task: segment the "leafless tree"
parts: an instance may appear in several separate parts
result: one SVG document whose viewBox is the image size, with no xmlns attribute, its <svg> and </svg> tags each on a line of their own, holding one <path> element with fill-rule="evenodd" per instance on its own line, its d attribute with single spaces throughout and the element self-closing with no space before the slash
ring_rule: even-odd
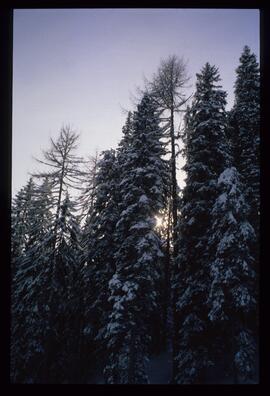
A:
<svg viewBox="0 0 270 396">
<path fill-rule="evenodd" d="M 36 178 L 41 179 L 47 178 L 52 187 L 52 193 L 54 201 L 55 217 L 55 236 L 57 233 L 57 222 L 59 218 L 61 205 L 63 200 L 70 189 L 79 189 L 81 185 L 81 180 L 82 172 L 80 169 L 80 165 L 84 162 L 82 158 L 74 154 L 77 147 L 77 143 L 79 135 L 72 131 L 71 126 L 65 126 L 61 128 L 60 134 L 57 140 L 50 139 L 51 147 L 47 150 L 43 150 L 43 159 L 41 160 L 35 158 L 37 162 L 48 167 L 50 169 L 31 174 Z M 55 237 L 54 248 L 56 243 L 56 239 Z"/>
<path fill-rule="evenodd" d="M 157 106 L 164 130 L 164 136 L 169 147 L 167 152 L 170 154 L 171 172 L 171 206 L 172 228 L 167 234 L 172 240 L 172 260 L 168 257 L 167 263 L 172 262 L 174 272 L 177 253 L 177 219 L 178 197 L 178 189 L 176 173 L 176 158 L 179 152 L 177 152 L 178 145 L 177 140 L 180 136 L 179 130 L 176 132 L 175 123 L 175 115 L 185 111 L 184 106 L 190 98 L 185 96 L 185 89 L 189 80 L 186 63 L 182 58 L 178 58 L 175 54 L 162 61 L 157 72 L 151 80 L 146 80 L 146 89 L 152 96 Z M 166 269 L 166 275 L 172 271 Z M 171 305 L 175 306 L 174 297 Z M 168 239 L 167 243 L 169 248 L 170 243 Z M 168 225 L 170 228 L 170 221 Z M 168 283 L 168 288 L 170 287 Z"/>
</svg>

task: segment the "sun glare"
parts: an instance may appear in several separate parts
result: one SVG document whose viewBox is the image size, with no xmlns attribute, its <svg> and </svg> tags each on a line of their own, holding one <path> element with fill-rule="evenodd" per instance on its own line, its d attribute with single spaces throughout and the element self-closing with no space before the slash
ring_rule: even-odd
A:
<svg viewBox="0 0 270 396">
<path fill-rule="evenodd" d="M 162 226 L 163 222 L 163 221 L 162 217 L 157 216 L 155 217 L 156 221 L 156 226 L 157 228 Z"/>
</svg>

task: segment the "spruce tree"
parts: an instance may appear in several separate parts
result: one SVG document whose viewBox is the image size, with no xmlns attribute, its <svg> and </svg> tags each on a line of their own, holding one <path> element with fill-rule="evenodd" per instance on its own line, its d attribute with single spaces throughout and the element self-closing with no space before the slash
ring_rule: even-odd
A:
<svg viewBox="0 0 270 396">
<path fill-rule="evenodd" d="M 179 249 L 178 264 L 173 286 L 178 297 L 176 306 L 177 312 L 178 333 L 176 343 L 178 347 L 178 352 L 174 357 L 178 366 L 177 374 L 173 381 L 180 383 L 197 383 L 201 381 L 205 369 L 212 363 L 208 352 L 211 339 L 208 323 L 206 299 L 207 300 L 209 285 L 208 262 L 211 255 L 207 248 L 211 221 L 211 208 L 216 198 L 216 183 L 218 175 L 224 170 L 229 159 L 227 156 L 225 135 L 226 123 L 226 114 L 225 110 L 226 94 L 217 83 L 220 79 L 217 68 L 207 63 L 197 77 L 196 90 L 192 104 L 187 113 L 185 124 L 185 149 L 186 163 L 184 167 L 186 174 L 186 184 L 182 193 L 180 209 L 178 249 Z"/>
<path fill-rule="evenodd" d="M 240 58 L 240 63 L 236 71 L 235 94 L 235 102 L 231 114 L 231 131 L 230 135 L 233 148 L 234 160 L 234 165 L 240 173 L 245 190 L 245 195 L 250 208 L 249 219 L 258 237 L 259 227 L 260 188 L 260 163 L 259 155 L 260 133 L 260 81 L 259 66 L 257 62 L 255 54 L 251 53 L 250 48 L 246 45 Z"/>
<path fill-rule="evenodd" d="M 254 313 L 256 307 L 255 288 L 256 275 L 253 269 L 253 258 L 250 251 L 250 241 L 254 239 L 255 233 L 248 220 L 249 208 L 243 193 L 244 189 L 240 180 L 239 174 L 235 168 L 231 167 L 222 172 L 218 179 L 218 186 L 219 195 L 212 209 L 212 226 L 209 244 L 215 253 L 210 264 L 210 273 L 211 285 L 208 300 L 209 309 L 208 318 L 215 324 L 217 340 L 211 339 L 215 346 L 216 364 L 226 361 L 225 373 L 233 375 L 236 383 L 240 378 L 245 380 L 253 375 L 255 371 L 255 358 L 256 344 L 252 332 Z"/>
<path fill-rule="evenodd" d="M 121 177 L 119 186 L 120 202 L 120 213 L 119 220 L 116 225 L 115 238 L 119 247 L 115 254 L 115 272 L 109 283 L 111 311 L 106 331 L 106 335 L 108 350 L 108 362 L 104 372 L 106 383 L 115 384 L 138 383 L 147 383 L 146 365 L 150 340 L 149 320 L 156 305 L 156 297 L 155 282 L 158 277 L 157 264 L 162 253 L 159 239 L 154 229 L 155 223 L 155 217 L 164 206 L 165 181 L 168 176 L 167 166 L 163 159 L 164 149 L 160 140 L 162 136 L 153 104 L 149 96 L 145 95 L 133 116 L 133 124 L 129 140 L 121 154 Z"/>
<path fill-rule="evenodd" d="M 255 237 L 250 242 L 250 252 L 254 259 L 253 265 L 254 269 L 257 274 L 257 280 L 255 287 L 258 301 L 258 293 L 259 259 L 260 227 L 260 77 L 259 66 L 257 62 L 255 54 L 251 53 L 250 48 L 246 45 L 240 58 L 240 63 L 236 71 L 235 94 L 235 102 L 230 114 L 230 122 L 229 135 L 233 150 L 233 163 L 240 174 L 241 181 L 243 185 L 245 198 L 249 207 L 248 219 L 255 232 Z M 254 322 L 254 334 L 258 333 L 258 310 Z"/>
<path fill-rule="evenodd" d="M 90 344 L 95 339 L 95 349 L 98 354 L 99 359 L 103 359 L 106 348 L 104 344 L 104 333 L 109 313 L 108 299 L 109 295 L 108 284 L 115 270 L 115 263 L 114 256 L 115 250 L 114 233 L 116 223 L 119 217 L 118 202 L 118 187 L 119 171 L 114 150 L 108 150 L 103 152 L 97 164 L 97 169 L 95 179 L 95 194 L 91 217 L 85 231 L 85 235 L 86 249 L 84 254 L 86 267 L 84 273 L 85 280 L 86 314 L 86 326 L 91 334 Z"/>
<path fill-rule="evenodd" d="M 34 193 L 35 185 L 32 178 L 30 178 L 26 185 L 22 187 L 20 191 L 16 195 L 12 202 L 11 221 L 11 249 L 12 263 L 15 263 L 16 259 L 21 256 L 24 252 L 27 244 L 29 233 L 31 220 L 31 216 L 30 211 L 32 207 L 32 202 L 34 198 Z"/>
<path fill-rule="evenodd" d="M 44 272 L 48 271 L 48 266 L 44 261 L 49 263 L 52 239 L 51 230 L 52 223 L 48 223 L 52 215 L 51 210 L 51 200 L 50 189 L 45 180 L 43 185 L 32 190 L 31 199 L 27 204 L 27 208 L 28 214 L 31 214 L 31 221 L 27 221 L 29 225 L 27 235 L 32 237 L 24 244 L 27 246 L 17 259 L 16 266 L 12 272 L 11 319 L 11 361 L 12 381 L 19 382 L 34 382 L 37 377 L 41 374 L 44 357 L 44 351 L 43 346 L 47 331 L 45 305 L 46 298 L 44 298 L 46 293 Z M 32 236 L 36 235 L 35 240 Z"/>
</svg>

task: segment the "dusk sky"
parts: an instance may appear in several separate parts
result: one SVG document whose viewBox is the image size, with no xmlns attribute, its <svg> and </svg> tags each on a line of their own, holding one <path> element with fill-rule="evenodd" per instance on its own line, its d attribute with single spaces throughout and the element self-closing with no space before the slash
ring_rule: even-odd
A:
<svg viewBox="0 0 270 396">
<path fill-rule="evenodd" d="M 96 149 L 102 150 L 116 147 L 121 137 L 121 132 L 126 116 L 122 109 L 134 110 L 134 105 L 130 99 L 137 86 L 143 87 L 143 75 L 150 78 L 157 69 L 162 58 L 175 54 L 188 61 L 187 71 L 191 78 L 187 94 L 194 92 L 196 75 L 207 61 L 219 68 L 222 86 L 228 93 L 228 109 L 233 105 L 233 86 L 240 55 L 246 43 L 259 58 L 259 10 L 139 9 L 78 9 L 62 10 L 14 10 L 13 84 L 12 189 L 13 195 L 28 181 L 28 172 L 39 169 L 32 156 L 41 158 L 41 150 L 49 148 L 49 137 L 56 138 L 62 125 L 69 124 L 80 134 L 80 148 L 77 152 L 84 156 L 94 154 Z"/>
</svg>

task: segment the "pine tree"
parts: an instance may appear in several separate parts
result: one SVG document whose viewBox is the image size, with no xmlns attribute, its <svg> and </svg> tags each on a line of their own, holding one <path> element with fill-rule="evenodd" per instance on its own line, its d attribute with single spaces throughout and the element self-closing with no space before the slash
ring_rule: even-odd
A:
<svg viewBox="0 0 270 396">
<path fill-rule="evenodd" d="M 119 188 L 120 200 L 120 218 L 116 225 L 115 238 L 119 247 L 115 254 L 115 272 L 109 283 L 111 311 L 106 331 L 106 336 L 108 348 L 108 362 L 104 372 L 106 382 L 111 384 L 138 383 L 147 383 L 146 366 L 150 339 L 149 320 L 156 304 L 155 282 L 158 277 L 157 265 L 161 252 L 160 241 L 154 229 L 155 223 L 155 216 L 164 206 L 165 181 L 168 176 L 167 166 L 163 159 L 164 149 L 160 141 L 162 134 L 158 124 L 158 119 L 155 114 L 155 109 L 149 96 L 145 95 L 133 116 L 133 124 L 129 140 L 121 154 L 121 176 Z"/>
<path fill-rule="evenodd" d="M 210 264 L 210 274 L 211 284 L 208 301 L 209 307 L 209 317 L 216 327 L 219 343 L 214 340 L 217 365 L 219 360 L 224 361 L 227 355 L 228 366 L 227 373 L 233 374 L 236 382 L 239 377 L 246 379 L 255 373 L 255 357 L 256 345 L 251 329 L 256 305 L 255 292 L 255 273 L 253 269 L 253 258 L 250 252 L 250 241 L 254 239 L 255 233 L 248 220 L 249 208 L 245 200 L 239 174 L 235 168 L 231 167 L 222 172 L 218 180 L 219 195 L 212 209 L 212 228 L 209 243 L 215 252 L 213 259 Z"/>
<path fill-rule="evenodd" d="M 187 113 L 185 131 L 185 148 L 186 164 L 183 168 L 186 172 L 186 185 L 182 193 L 180 211 L 178 249 L 178 266 L 173 286 L 178 297 L 176 306 L 177 312 L 178 333 L 176 343 L 178 347 L 178 353 L 174 357 L 178 365 L 177 376 L 172 380 L 181 383 L 197 383 L 201 381 L 205 368 L 212 363 L 208 352 L 211 341 L 211 336 L 209 331 L 206 302 L 209 286 L 208 262 L 211 255 L 207 248 L 211 218 L 211 208 L 217 195 L 216 186 L 217 177 L 224 169 L 228 161 L 225 136 L 226 120 L 225 103 L 226 93 L 216 84 L 220 79 L 217 68 L 207 63 L 197 77 L 196 90 L 192 104 Z"/>
</svg>

